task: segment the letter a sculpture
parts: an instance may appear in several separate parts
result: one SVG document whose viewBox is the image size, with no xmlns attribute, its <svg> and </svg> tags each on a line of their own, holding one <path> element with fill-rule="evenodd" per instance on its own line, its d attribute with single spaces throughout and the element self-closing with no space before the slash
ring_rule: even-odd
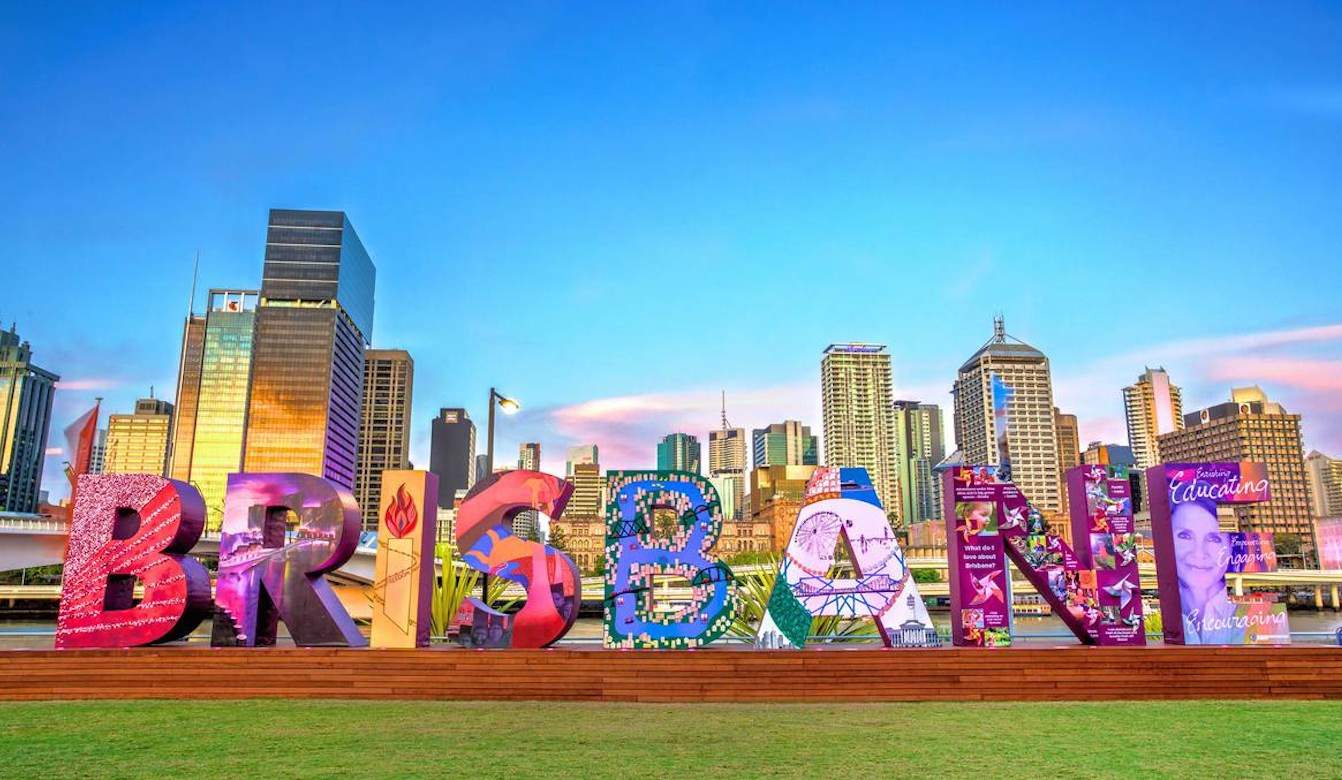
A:
<svg viewBox="0 0 1342 780">
<path fill-rule="evenodd" d="M 813 617 L 825 615 L 873 619 L 886 647 L 926 647 L 939 645 L 938 636 L 865 468 L 819 467 L 806 486 L 803 503 L 787 547 L 756 638 L 756 648 L 802 648 L 806 643 Z M 836 543 L 844 542 L 854 571 L 851 578 L 834 577 Z"/>
</svg>

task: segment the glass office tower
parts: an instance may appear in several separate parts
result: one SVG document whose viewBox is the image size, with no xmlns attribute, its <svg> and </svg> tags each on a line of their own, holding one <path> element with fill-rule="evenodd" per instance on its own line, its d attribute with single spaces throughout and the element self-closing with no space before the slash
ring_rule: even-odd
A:
<svg viewBox="0 0 1342 780">
<path fill-rule="evenodd" d="M 241 469 L 254 331 L 259 296 L 256 291 L 210 290 L 202 352 L 200 379 L 196 400 L 197 413 L 193 425 L 194 435 L 189 479 L 201 493 L 207 507 L 207 529 L 214 531 L 220 527 L 227 475 Z"/>
<path fill-rule="evenodd" d="M 371 344 L 375 267 L 344 212 L 271 209 L 270 213 L 260 305 L 257 310 L 244 456 L 245 472 L 295 472 L 319 475 L 350 489 L 354 486 L 364 373 L 364 349 Z"/>
</svg>

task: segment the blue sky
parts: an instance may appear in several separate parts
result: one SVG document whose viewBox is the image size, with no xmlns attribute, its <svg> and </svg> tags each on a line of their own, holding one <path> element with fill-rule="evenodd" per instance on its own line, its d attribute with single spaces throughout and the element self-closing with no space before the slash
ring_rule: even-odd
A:
<svg viewBox="0 0 1342 780">
<path fill-rule="evenodd" d="M 63 7 L 8 3 L 0 12 L 0 225 L 6 253 L 0 320 L 16 320 L 43 365 L 63 375 L 55 430 L 103 395 L 107 411 L 125 411 L 150 385 L 171 396 L 193 254 L 202 252 L 201 287 L 258 285 L 268 207 L 345 209 L 379 267 L 375 345 L 409 349 L 416 361 L 414 452 L 424 465 L 429 420 L 440 405 L 465 405 L 480 419 L 490 383 L 522 398 L 527 410 L 500 426 L 501 453 L 529 437 L 543 441 L 546 466 L 559 469 L 564 446 L 595 438 L 611 467 L 651 465 L 659 433 L 716 427 L 718 390 L 726 389 L 733 424 L 752 426 L 799 415 L 819 432 L 818 359 L 827 343 L 854 339 L 889 344 L 899 394 L 945 403 L 955 368 L 990 335 L 992 313 L 1004 312 L 1009 331 L 1051 355 L 1060 406 L 1081 416 L 1081 438 L 1123 441 L 1120 388 L 1149 364 L 1165 364 L 1192 409 L 1225 399 L 1231 385 L 1255 381 L 1305 418 L 1306 444 L 1342 455 L 1342 186 L 1342 8 L 1328 3 L 900 8 L 871 5 L 677 4 L 670 8 L 512 3 L 485 10 L 380 5 Z M 58 490 L 60 454 L 51 454 L 47 485 Z"/>
</svg>

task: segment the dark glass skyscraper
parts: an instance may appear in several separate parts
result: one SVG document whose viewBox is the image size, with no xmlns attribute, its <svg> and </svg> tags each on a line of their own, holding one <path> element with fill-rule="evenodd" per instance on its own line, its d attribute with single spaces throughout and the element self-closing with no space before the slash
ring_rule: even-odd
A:
<svg viewBox="0 0 1342 780">
<path fill-rule="evenodd" d="M 438 476 L 439 482 L 438 507 L 452 508 L 456 491 L 469 489 L 475 482 L 476 455 L 475 450 L 475 427 L 464 408 L 443 408 L 431 424 L 430 470 Z"/>
<path fill-rule="evenodd" d="M 50 424 L 54 386 L 59 377 L 32 364 L 29 342 L 21 341 L 15 329 L 0 333 L 0 511 L 31 513 L 37 510 L 44 457 Z"/>
<path fill-rule="evenodd" d="M 344 212 L 271 209 L 269 220 L 260 305 L 257 312 L 243 469 L 250 472 L 295 472 L 319 475 L 350 489 L 354 486 L 364 373 L 364 350 L 371 342 L 376 269 Z"/>
</svg>

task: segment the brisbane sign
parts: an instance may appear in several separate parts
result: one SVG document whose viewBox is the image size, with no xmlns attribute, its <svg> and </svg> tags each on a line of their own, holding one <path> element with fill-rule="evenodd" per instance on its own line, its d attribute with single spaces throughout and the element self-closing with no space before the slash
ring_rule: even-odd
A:
<svg viewBox="0 0 1342 780">
<path fill-rule="evenodd" d="M 358 546 L 361 513 L 349 491 L 315 475 L 241 472 L 228 477 L 216 578 L 190 553 L 204 531 L 205 507 L 198 490 L 184 482 L 153 475 L 82 475 L 77 479 L 55 642 L 57 649 L 130 647 L 181 640 L 212 616 L 211 645 L 225 647 L 274 646 L 281 620 L 298 646 L 428 647 L 435 564 L 437 478 L 431 472 L 384 472 L 369 634 L 361 632 L 325 577 L 350 561 Z M 1084 465 L 1068 472 L 1072 545 L 1050 529 L 1019 488 L 988 467 L 959 467 L 944 474 L 952 644 L 996 648 L 1012 643 L 1010 562 L 1082 644 L 1134 646 L 1146 641 L 1130 483 L 1124 470 Z M 603 592 L 605 647 L 628 649 L 684 649 L 704 646 L 724 636 L 736 617 L 740 598 L 732 570 L 713 553 L 724 523 L 715 486 L 693 472 L 609 471 Z M 935 647 L 942 643 L 866 470 L 819 466 L 809 480 L 754 640 L 756 649 L 804 648 L 817 616 L 872 620 L 885 647 Z M 1284 609 L 1262 597 L 1228 597 L 1224 573 L 1275 568 L 1270 536 L 1220 531 L 1216 505 L 1269 500 L 1268 483 L 1260 463 L 1164 464 L 1146 472 L 1166 643 L 1246 644 L 1290 641 Z M 473 647 L 546 648 L 564 637 L 576 621 L 584 597 L 578 568 L 564 551 L 511 533 L 511 519 L 525 510 L 561 517 L 574 487 L 564 479 L 538 471 L 520 470 L 493 475 L 472 488 L 456 512 L 455 541 L 465 567 L 512 582 L 527 593 L 520 611 L 505 613 L 470 598 L 462 611 Z M 670 576 L 688 582 L 689 597 L 659 606 L 654 584 Z M 852 576 L 835 576 L 838 544 L 846 551 Z M 652 532 L 668 514 L 678 519 L 669 533 Z"/>
</svg>

